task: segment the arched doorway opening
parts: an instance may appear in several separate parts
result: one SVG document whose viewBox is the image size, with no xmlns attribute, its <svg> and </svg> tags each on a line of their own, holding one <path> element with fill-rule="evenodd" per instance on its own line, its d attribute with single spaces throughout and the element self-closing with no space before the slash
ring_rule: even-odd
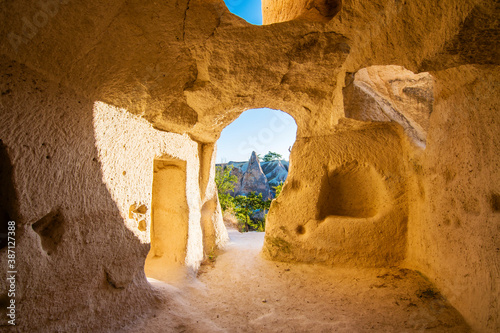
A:
<svg viewBox="0 0 500 333">
<path fill-rule="evenodd" d="M 266 217 L 270 207 L 271 201 L 279 196 L 288 175 L 290 164 L 289 158 L 291 149 L 296 137 L 297 127 L 294 119 L 285 112 L 265 108 L 248 110 L 222 131 L 221 136 L 217 143 L 216 176 L 219 198 L 226 226 L 242 232 L 255 231 L 264 233 Z"/>
</svg>

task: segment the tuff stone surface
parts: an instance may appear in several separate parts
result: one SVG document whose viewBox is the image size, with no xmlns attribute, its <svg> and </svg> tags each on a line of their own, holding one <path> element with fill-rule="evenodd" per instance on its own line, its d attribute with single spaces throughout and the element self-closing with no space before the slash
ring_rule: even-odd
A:
<svg viewBox="0 0 500 333">
<path fill-rule="evenodd" d="M 25 331 L 118 330 L 138 316 L 146 315 L 157 303 L 157 295 L 145 279 L 144 262 L 150 248 L 153 170 L 154 157 L 172 156 L 186 162 L 186 198 L 188 210 L 185 264 L 195 269 L 214 244 L 222 246 L 227 238 L 215 195 L 213 149 L 208 148 L 218 139 L 221 130 L 249 108 L 266 107 L 283 110 L 294 117 L 298 126 L 298 143 L 292 150 L 290 173 L 301 177 L 287 181 L 281 198 L 274 202 L 271 211 L 298 212 L 288 223 L 271 216 L 267 238 L 274 241 L 273 257 L 289 260 L 312 260 L 317 250 L 324 262 L 357 266 L 402 263 L 428 276 L 476 331 L 493 332 L 500 330 L 498 303 L 498 233 L 499 223 L 498 126 L 499 5 L 494 0 L 396 1 L 388 0 L 362 1 L 275 1 L 269 9 L 264 8 L 265 26 L 253 26 L 228 12 L 221 0 L 75 2 L 47 2 L 51 7 L 23 0 L 1 2 L 0 47 L 0 101 L 2 153 L 6 158 L 2 166 L 2 179 L 7 179 L 2 216 L 17 221 L 19 329 Z M 428 125 L 426 150 L 409 144 L 403 130 L 392 124 L 345 125 L 344 88 L 346 77 L 365 68 L 390 65 L 401 66 L 417 74 L 426 70 L 435 80 L 433 109 Z M 367 192 L 384 193 L 362 207 L 342 194 L 334 205 L 335 189 L 354 191 L 348 186 L 368 181 L 372 186 L 361 190 L 360 197 L 369 198 Z M 303 160 L 308 145 L 327 150 L 332 162 L 318 152 L 313 165 Z M 401 208 L 401 217 L 389 208 L 387 220 L 376 215 L 384 200 Z M 351 250 L 360 241 L 362 253 L 346 252 L 332 246 L 343 239 Z M 340 225 L 366 233 L 373 242 L 344 233 Z M 149 207 L 146 213 L 130 213 L 132 205 Z M 5 248 L 1 250 L 0 266 L 6 267 Z M 308 191 L 316 198 L 313 202 L 302 201 Z M 301 240 L 309 238 L 325 246 L 320 250 L 315 243 Z M 370 223 L 383 227 L 379 235 Z M 1 296 L 5 294 L 6 283 L 0 283 Z M 312 229 L 300 224 L 311 220 Z"/>
<path fill-rule="evenodd" d="M 247 195 L 252 192 L 256 192 L 258 194 L 262 194 L 263 200 L 267 200 L 271 198 L 270 188 L 267 180 L 266 176 L 262 170 L 259 160 L 255 151 L 253 151 L 250 158 L 247 166 L 242 178 L 241 182 L 241 186 L 237 195 Z"/>
<path fill-rule="evenodd" d="M 399 264 L 405 255 L 407 211 L 406 184 L 401 141 L 397 127 L 387 124 L 366 124 L 345 120 L 334 135 L 299 139 L 295 143 L 291 158 L 292 164 L 289 176 L 279 197 L 273 201 L 268 215 L 263 253 L 269 258 L 290 261 L 319 262 L 336 265 L 373 267 Z"/>
<path fill-rule="evenodd" d="M 346 117 L 364 121 L 379 121 L 384 122 L 393 121 L 398 123 L 404 128 L 406 133 L 416 145 L 425 146 L 430 116 L 432 112 L 434 99 L 433 94 L 433 77 L 428 73 L 415 74 L 399 66 L 373 66 L 362 69 L 352 76 L 348 76 L 344 93 L 344 104 Z"/>
</svg>

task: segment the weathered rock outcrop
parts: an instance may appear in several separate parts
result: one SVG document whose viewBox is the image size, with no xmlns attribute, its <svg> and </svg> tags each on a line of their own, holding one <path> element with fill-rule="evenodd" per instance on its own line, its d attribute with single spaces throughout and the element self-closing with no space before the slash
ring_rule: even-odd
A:
<svg viewBox="0 0 500 333">
<path fill-rule="evenodd" d="M 267 200 L 271 198 L 270 188 L 265 174 L 263 172 L 259 160 L 255 151 L 252 153 L 245 171 L 244 172 L 241 182 L 241 186 L 239 190 L 235 195 L 247 195 L 252 192 L 256 192 L 258 194 L 262 194 L 264 200 Z"/>
<path fill-rule="evenodd" d="M 288 175 L 288 168 L 287 170 L 288 165 L 286 161 L 275 160 L 273 161 L 265 162 L 261 163 L 263 171 L 265 174 L 271 189 L 276 186 L 285 181 Z"/>
<path fill-rule="evenodd" d="M 234 175 L 237 179 L 237 180 L 234 184 L 234 190 L 230 193 L 235 196 L 239 194 L 241 192 L 242 182 L 243 177 L 248 165 L 247 163 L 243 163 L 231 162 L 228 164 L 232 165 L 233 169 L 231 171 L 231 175 Z M 225 165 L 218 165 L 221 167 L 225 167 Z"/>
<path fill-rule="evenodd" d="M 252 162 L 255 152 L 253 152 L 248 162 L 230 162 L 227 164 L 220 164 L 217 166 L 224 167 L 230 164 L 232 167 L 231 174 L 237 177 L 237 180 L 234 185 L 233 195 L 246 195 L 251 192 L 262 193 L 264 198 L 266 198 L 268 191 L 273 198 L 275 194 L 275 187 L 286 180 L 288 173 L 288 161 L 276 160 L 265 162 L 260 162 L 257 158 L 257 162 Z M 251 165 L 251 171 L 245 184 L 244 185 L 243 181 Z M 257 163 L 260 165 L 260 170 L 256 167 Z"/>
</svg>

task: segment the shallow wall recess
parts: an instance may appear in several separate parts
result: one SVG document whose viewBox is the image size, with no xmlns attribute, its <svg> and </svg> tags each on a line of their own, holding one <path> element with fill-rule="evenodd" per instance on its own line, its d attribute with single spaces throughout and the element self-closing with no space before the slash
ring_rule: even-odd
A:
<svg viewBox="0 0 500 333">
<path fill-rule="evenodd" d="M 318 219 L 321 220 L 330 215 L 360 218 L 368 218 L 376 215 L 381 204 L 388 199 L 386 193 L 382 179 L 377 173 L 372 166 L 358 163 L 358 161 L 352 161 L 341 166 L 332 171 L 325 173 L 322 181 L 318 203 Z"/>
<path fill-rule="evenodd" d="M 40 236 L 42 248 L 49 255 L 53 253 L 57 248 L 64 234 L 64 219 L 61 212 L 56 209 L 43 217 L 32 225 L 33 230 Z"/>
<path fill-rule="evenodd" d="M 204 254 L 207 255 L 214 251 L 216 247 L 216 230 L 213 221 L 214 215 L 218 213 L 218 206 L 219 204 L 217 198 L 213 198 L 213 199 L 206 201 L 202 207 L 201 212 L 201 224 L 203 236 L 203 242 Z"/>
<path fill-rule="evenodd" d="M 345 119 L 337 127 L 337 131 L 334 135 L 318 137 L 299 138 L 294 145 L 291 156 L 293 164 L 280 196 L 273 201 L 266 223 L 266 235 L 263 254 L 269 258 L 287 261 L 317 262 L 334 265 L 370 267 L 398 264 L 405 256 L 407 212 L 405 171 L 401 141 L 402 129 L 396 125 L 383 123 L 366 123 Z"/>
</svg>

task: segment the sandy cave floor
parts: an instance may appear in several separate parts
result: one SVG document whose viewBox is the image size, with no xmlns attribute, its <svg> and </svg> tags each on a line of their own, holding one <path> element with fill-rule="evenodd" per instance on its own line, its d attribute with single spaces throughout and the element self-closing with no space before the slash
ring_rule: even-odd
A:
<svg viewBox="0 0 500 333">
<path fill-rule="evenodd" d="M 266 261 L 260 255 L 265 233 L 252 232 L 241 234 L 235 230 L 229 230 L 231 242 L 215 261 L 202 266 L 197 277 L 182 278 L 171 284 L 149 279 L 151 284 L 164 296 L 160 308 L 150 317 L 142 320 L 127 328 L 125 332 L 455 332 L 471 332 L 462 317 L 433 289 L 431 284 L 417 272 L 401 268 L 381 269 L 343 269 L 307 264 L 295 264 Z"/>
</svg>

